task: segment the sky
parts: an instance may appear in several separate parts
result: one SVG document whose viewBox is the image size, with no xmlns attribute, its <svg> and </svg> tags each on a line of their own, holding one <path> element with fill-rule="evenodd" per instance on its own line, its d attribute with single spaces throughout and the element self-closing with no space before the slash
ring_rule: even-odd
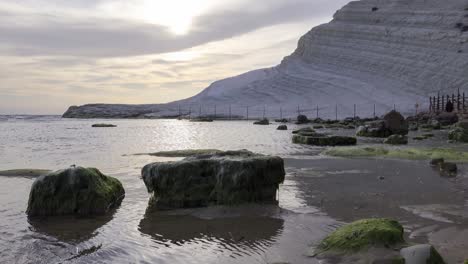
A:
<svg viewBox="0 0 468 264">
<path fill-rule="evenodd" d="M 330 21 L 335 11 L 350 1 L 348 0 L 143 0 L 0 0 L 0 114 L 61 114 L 70 106 L 91 103 L 114 103 L 131 104 L 164 103 L 193 96 L 215 81 L 256 69 L 274 66 L 295 50 L 299 38 L 315 26 Z"/>
</svg>

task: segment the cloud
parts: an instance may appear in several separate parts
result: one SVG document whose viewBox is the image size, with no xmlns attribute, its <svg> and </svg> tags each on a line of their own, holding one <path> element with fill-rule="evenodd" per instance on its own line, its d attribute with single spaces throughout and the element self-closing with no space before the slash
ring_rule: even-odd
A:
<svg viewBox="0 0 468 264">
<path fill-rule="evenodd" d="M 0 5 L 0 54 L 4 54 L 20 56 L 71 56 L 99 58 L 104 57 L 116 57 L 135 56 L 173 52 L 212 42 L 230 38 L 272 25 L 304 20 L 311 17 L 327 15 L 334 8 L 347 1 L 339 0 L 330 5 L 328 0 L 289 0 L 280 1 L 262 0 L 254 5 L 265 7 L 250 9 L 246 7 L 234 10 L 226 9 L 213 11 L 202 15 L 194 19 L 191 31 L 185 35 L 174 35 L 164 26 L 122 19 L 114 19 L 103 17 L 91 17 L 69 16 L 65 14 L 51 14 L 28 11 L 20 11 Z M 85 4 L 90 1 L 80 1 Z"/>
</svg>

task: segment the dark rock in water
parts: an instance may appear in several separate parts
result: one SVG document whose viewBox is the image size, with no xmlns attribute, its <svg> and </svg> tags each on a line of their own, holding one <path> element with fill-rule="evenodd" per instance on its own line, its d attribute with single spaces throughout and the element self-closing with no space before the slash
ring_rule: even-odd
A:
<svg viewBox="0 0 468 264">
<path fill-rule="evenodd" d="M 449 140 L 456 142 L 468 143 L 468 120 L 463 120 L 459 122 L 455 125 L 455 127 L 449 133 L 448 138 L 449 136 Z"/>
<path fill-rule="evenodd" d="M 338 229 L 323 240 L 320 244 L 318 248 L 321 252 L 325 252 L 330 251 L 335 252 L 352 253 L 367 249 L 371 247 L 389 247 L 404 243 L 404 230 L 401 224 L 396 221 L 385 219 L 365 219 L 344 226 Z"/>
<path fill-rule="evenodd" d="M 393 134 L 407 135 L 409 131 L 408 124 L 403 116 L 398 112 L 393 110 L 385 115 L 384 117 L 385 127 Z"/>
<path fill-rule="evenodd" d="M 264 119 L 254 122 L 254 125 L 268 125 L 270 124 L 268 119 Z"/>
<path fill-rule="evenodd" d="M 311 121 L 316 124 L 320 124 L 324 123 L 324 120 L 320 118 L 316 118 Z"/>
<path fill-rule="evenodd" d="M 432 159 L 430 162 L 430 165 L 433 166 L 439 166 L 445 162 L 446 161 L 442 158 L 434 158 L 436 159 Z"/>
<path fill-rule="evenodd" d="M 288 130 L 288 127 L 286 125 L 282 125 L 278 127 L 277 130 Z"/>
<path fill-rule="evenodd" d="M 292 131 L 292 134 L 296 134 L 311 133 L 315 133 L 316 131 L 310 127 L 304 127 L 306 128 L 302 128 L 297 130 Z"/>
<path fill-rule="evenodd" d="M 456 164 L 455 163 L 445 162 L 441 164 L 440 165 L 440 170 L 441 172 L 449 175 L 453 175 L 457 174 L 458 170 L 458 168 Z"/>
<path fill-rule="evenodd" d="M 167 209 L 201 207 L 212 205 L 232 205 L 256 202 L 276 202 L 276 194 L 279 184 L 283 182 L 285 177 L 284 162 L 280 157 L 268 156 L 257 154 L 247 151 L 229 151 L 215 154 L 193 156 L 177 162 L 154 163 L 145 166 L 142 170 L 142 176 L 149 193 L 155 193 L 150 202 L 150 207 L 154 206 L 158 209 Z"/>
<path fill-rule="evenodd" d="M 40 216 L 52 216 L 75 215 L 83 216 L 96 215 L 101 215 L 120 205 L 125 193 L 122 185 L 119 180 L 102 174 L 99 170 L 92 168 L 88 168 L 76 167 L 51 173 L 40 177 L 33 183 L 30 194 L 28 204 L 27 213 L 29 217 Z"/>
<path fill-rule="evenodd" d="M 206 117 L 203 117 L 199 118 L 191 119 L 190 122 L 213 122 L 214 120 L 210 118 Z"/>
<path fill-rule="evenodd" d="M 446 263 L 434 247 L 430 245 L 418 245 L 404 248 L 400 252 L 401 256 L 406 260 L 402 263 L 413 264 L 411 263 L 417 264 L 421 263 L 422 264 L 444 264 Z"/>
<path fill-rule="evenodd" d="M 393 135 L 389 137 L 384 141 L 385 144 L 396 145 L 404 145 L 408 144 L 408 140 L 407 136 L 399 135 Z"/>
<path fill-rule="evenodd" d="M 292 141 L 295 144 L 301 144 L 319 146 L 349 146 L 357 144 L 357 139 L 353 137 L 341 136 L 329 136 L 322 134 L 317 133 L 308 135 L 303 133 L 299 134 L 293 136 Z"/>
<path fill-rule="evenodd" d="M 303 115 L 299 115 L 297 118 L 297 120 L 296 124 L 305 124 L 310 123 L 310 120 L 306 117 L 308 116 Z"/>
<path fill-rule="evenodd" d="M 323 129 L 326 128 L 322 125 L 315 125 L 314 124 L 313 129 Z"/>
<path fill-rule="evenodd" d="M 117 127 L 116 125 L 110 124 L 93 124 L 92 127 L 95 128 L 110 128 Z"/>
<path fill-rule="evenodd" d="M 361 126 L 359 127 L 357 132 L 356 135 L 360 137 L 369 137 L 382 138 L 386 138 L 392 135 L 392 133 L 386 126 L 384 121 L 375 121 L 368 124 L 369 125 Z"/>
<path fill-rule="evenodd" d="M 275 122 L 280 123 L 287 123 L 290 122 L 286 119 L 276 119 Z"/>
<path fill-rule="evenodd" d="M 14 169 L 16 170 L 12 170 L 0 171 L 0 176 L 14 177 L 18 177 L 33 178 L 48 174 L 48 173 L 52 172 L 50 170 L 38 169 Z"/>
</svg>

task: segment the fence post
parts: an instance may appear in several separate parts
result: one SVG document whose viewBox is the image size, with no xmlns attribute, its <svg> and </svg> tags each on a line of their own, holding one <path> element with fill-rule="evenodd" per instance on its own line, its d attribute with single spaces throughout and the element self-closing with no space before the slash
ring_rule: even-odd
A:
<svg viewBox="0 0 468 264">
<path fill-rule="evenodd" d="M 452 94 L 452 101 L 451 101 L 454 107 L 455 107 L 455 94 Z"/>
<path fill-rule="evenodd" d="M 338 121 L 338 107 L 337 103 L 335 109 L 336 121 Z"/>
<path fill-rule="evenodd" d="M 463 91 L 463 110 L 465 113 L 465 94 Z"/>
<path fill-rule="evenodd" d="M 376 104 L 374 104 L 374 110 L 373 108 L 374 112 L 373 110 L 373 116 L 375 120 L 376 116 Z"/>
<path fill-rule="evenodd" d="M 445 96 L 442 96 L 441 105 L 441 107 L 440 112 L 444 112 L 446 102 L 445 101 Z"/>
<path fill-rule="evenodd" d="M 440 111 L 440 92 L 438 92 L 437 97 L 437 113 L 441 112 Z"/>
<path fill-rule="evenodd" d="M 429 107 L 429 111 L 431 114 L 432 110 L 432 96 L 430 96 L 429 100 L 430 102 Z"/>
<path fill-rule="evenodd" d="M 458 88 L 457 93 L 457 107 L 458 113 L 461 109 L 461 105 L 460 98 L 461 100 L 460 88 Z"/>
<path fill-rule="evenodd" d="M 317 105 L 316 112 L 316 116 L 318 120 L 319 117 L 319 106 Z"/>
</svg>

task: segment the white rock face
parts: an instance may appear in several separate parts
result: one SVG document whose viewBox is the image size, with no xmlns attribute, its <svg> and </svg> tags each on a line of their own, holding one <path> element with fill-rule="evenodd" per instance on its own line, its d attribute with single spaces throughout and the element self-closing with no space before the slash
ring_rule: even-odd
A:
<svg viewBox="0 0 468 264">
<path fill-rule="evenodd" d="M 86 106 L 70 109 L 65 116 L 78 117 L 92 109 L 92 116 L 102 117 L 104 113 L 124 113 L 131 115 L 169 116 L 178 115 L 180 106 L 182 114 L 187 114 L 191 108 L 194 117 L 199 115 L 199 105 L 202 105 L 202 115 L 214 114 L 214 105 L 218 110 L 217 115 L 227 115 L 230 104 L 232 115 L 246 116 L 248 105 L 250 117 L 262 116 L 265 107 L 266 116 L 279 117 L 281 108 L 284 117 L 296 116 L 298 105 L 304 114 L 315 117 L 318 105 L 321 118 L 335 118 L 336 105 L 338 105 L 338 117 L 353 116 L 355 103 L 358 116 L 373 116 L 374 103 L 379 115 L 394 108 L 406 114 L 413 113 L 417 102 L 421 106 L 420 111 L 428 108 L 428 96 L 438 92 L 453 93 L 459 88 L 463 91 L 468 88 L 468 0 L 364 0 L 351 2 L 335 14 L 333 21 L 315 28 L 302 37 L 295 52 L 286 58 L 276 67 L 254 71 L 235 77 L 216 82 L 199 94 L 188 99 L 164 105 L 128 106 Z"/>
</svg>

